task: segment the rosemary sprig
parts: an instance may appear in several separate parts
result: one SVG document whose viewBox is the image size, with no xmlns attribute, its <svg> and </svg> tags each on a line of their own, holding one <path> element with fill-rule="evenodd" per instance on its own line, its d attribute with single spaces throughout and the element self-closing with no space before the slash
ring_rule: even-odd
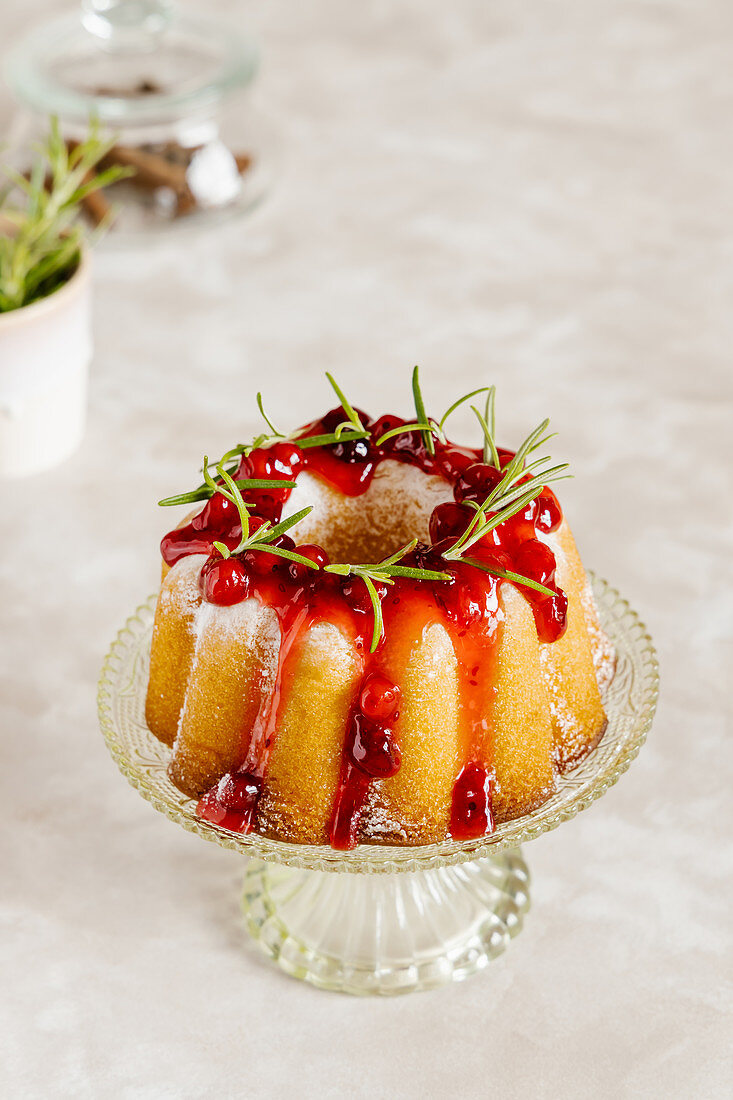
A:
<svg viewBox="0 0 733 1100">
<path fill-rule="evenodd" d="M 364 432 L 365 430 L 360 418 L 349 402 L 331 374 L 326 371 L 326 377 L 334 390 L 348 419 L 346 426 L 351 425 L 356 432 Z"/>
<path fill-rule="evenodd" d="M 374 624 L 370 652 L 375 651 L 384 633 L 384 626 L 380 599 L 374 583 L 394 584 L 394 577 L 407 577 L 421 580 L 444 581 L 451 579 L 450 574 L 440 571 L 423 569 L 397 564 L 418 545 L 416 539 L 396 551 L 390 556 L 375 564 L 353 564 L 339 563 L 326 566 L 324 571 L 343 576 L 353 575 L 363 581 L 367 590 L 373 610 Z"/>
<path fill-rule="evenodd" d="M 245 449 L 244 445 L 238 445 L 228 451 L 217 462 L 210 462 L 207 455 L 204 460 L 206 464 L 202 471 L 204 475 L 204 482 L 191 491 L 171 496 L 158 501 L 159 506 L 165 507 L 193 503 L 210 499 L 217 491 L 221 493 L 221 486 L 215 484 L 208 474 L 209 469 L 213 468 L 217 469 L 233 459 L 242 455 Z M 297 482 L 287 479 L 244 478 L 236 480 L 235 484 L 240 489 L 293 489 Z M 240 464 L 236 462 L 225 469 L 230 478 Z"/>
<path fill-rule="evenodd" d="M 471 398 L 490 389 L 495 387 L 481 387 L 463 396 L 453 403 L 443 415 L 439 423 L 439 427 L 442 431 L 447 420 L 452 413 L 462 404 Z"/>
<path fill-rule="evenodd" d="M 505 468 L 501 479 L 481 505 L 473 505 L 475 513 L 463 534 L 444 556 L 449 560 L 455 560 L 463 556 L 469 548 L 501 524 L 523 509 L 541 494 L 544 487 L 569 476 L 564 472 L 569 468 L 567 463 L 548 467 L 547 463 L 551 461 L 548 456 L 526 463 L 528 456 L 553 436 L 546 434 L 550 421 L 545 420 L 529 434 Z M 491 451 L 496 451 L 494 440 L 494 412 L 492 395 L 490 390 L 485 417 L 474 408 L 485 432 L 485 442 Z"/>
<path fill-rule="evenodd" d="M 375 444 L 376 446 L 380 446 L 386 441 L 396 436 L 410 432 L 417 431 L 425 432 L 425 424 L 418 422 L 410 422 L 389 430 L 379 437 Z"/>
<path fill-rule="evenodd" d="M 294 441 L 300 449 L 308 449 L 316 447 L 330 445 L 341 442 L 348 442 L 356 440 L 368 438 L 370 433 L 365 430 L 358 432 L 350 432 L 347 435 L 343 425 L 339 425 L 334 433 L 312 436 L 296 438 Z"/>
<path fill-rule="evenodd" d="M 257 392 L 256 397 L 256 402 L 260 413 L 270 431 L 269 433 L 260 433 L 249 443 L 236 445 L 226 452 L 217 463 L 209 463 L 210 467 L 230 461 L 235 458 L 248 457 L 254 450 L 270 446 L 279 441 L 291 439 L 278 429 L 265 411 L 261 392 Z M 292 487 L 289 483 L 282 481 L 279 487 Z M 231 467 L 228 472 L 232 472 Z"/>
<path fill-rule="evenodd" d="M 223 542 L 215 541 L 213 545 L 225 559 L 247 550 L 258 550 L 299 563 L 313 569 L 318 569 L 318 565 L 305 556 L 281 547 L 272 545 L 273 541 L 284 534 L 302 520 L 313 508 L 307 507 L 275 525 L 267 521 L 250 534 L 249 511 L 250 506 L 244 501 L 237 485 L 221 464 L 215 468 L 224 483 L 224 487 L 216 485 L 208 472 L 209 465 L 207 455 L 203 463 L 204 475 L 216 491 L 220 492 L 236 506 L 240 517 L 242 532 L 240 543 L 231 551 Z"/>
<path fill-rule="evenodd" d="M 334 432 L 312 436 L 293 437 L 293 441 L 300 449 L 307 449 L 369 438 L 370 434 L 363 424 L 360 418 L 331 374 L 326 371 L 326 376 L 337 396 L 344 412 L 346 419 L 337 425 Z"/>
<path fill-rule="evenodd" d="M 51 293 L 69 279 L 78 264 L 84 236 L 78 222 L 82 201 L 94 192 L 132 173 L 131 169 L 114 167 L 97 173 L 95 169 L 115 141 L 100 138 L 98 122 L 92 121 L 86 139 L 70 149 L 62 137 L 58 120 L 52 117 L 48 134 L 42 144 L 35 147 L 36 156 L 27 177 L 6 166 L 1 171 L 12 183 L 0 197 L 3 218 L 13 226 L 12 232 L 0 235 L 0 313 L 17 309 Z M 22 203 L 17 204 L 8 201 L 14 185 L 23 195 Z"/>
<path fill-rule="evenodd" d="M 370 433 L 365 428 L 360 418 L 331 374 L 326 371 L 326 377 L 338 398 L 346 417 L 344 421 L 338 424 L 334 432 L 320 435 L 301 437 L 294 440 L 300 448 L 305 449 L 353 441 L 368 438 Z"/>
<path fill-rule="evenodd" d="M 483 464 L 493 465 L 497 470 L 501 469 L 498 451 L 495 441 L 495 385 L 488 388 L 485 406 L 485 411 L 483 415 L 473 404 L 471 408 L 479 421 L 484 436 L 483 453 Z"/>
<path fill-rule="evenodd" d="M 489 565 L 472 558 L 461 558 L 464 563 L 479 569 L 489 574 L 510 582 L 514 584 L 531 588 L 547 596 L 552 596 L 556 594 L 553 591 L 539 582 L 525 576 L 509 570 L 505 570 L 497 566 Z"/>
<path fill-rule="evenodd" d="M 381 446 L 385 441 L 402 434 L 415 431 L 420 431 L 426 448 L 429 454 L 435 455 L 434 436 L 445 444 L 446 440 L 442 429 L 442 425 L 427 416 L 419 383 L 419 367 L 415 366 L 412 377 L 412 386 L 417 418 L 416 421 L 403 424 L 387 431 L 376 440 L 376 446 Z"/>
<path fill-rule="evenodd" d="M 247 445 L 242 444 L 238 444 L 229 450 L 215 463 L 210 463 L 210 467 L 212 465 L 216 466 L 220 463 L 223 464 L 235 458 L 239 458 L 243 455 Z"/>
<path fill-rule="evenodd" d="M 421 391 L 419 381 L 419 369 L 417 365 L 414 368 L 412 378 L 412 387 L 414 400 L 418 423 L 422 425 L 421 430 L 424 444 L 429 454 L 434 456 L 435 450 L 433 435 L 433 427 L 427 416 Z"/>
<path fill-rule="evenodd" d="M 396 427 L 386 432 L 376 440 L 376 445 L 380 446 L 386 441 L 401 434 L 416 431 L 420 431 L 426 449 L 431 456 L 435 454 L 434 436 L 442 442 L 446 441 L 441 425 L 427 415 L 419 383 L 419 367 L 415 366 L 412 377 L 412 385 L 416 414 L 416 420 Z"/>
<path fill-rule="evenodd" d="M 376 446 L 380 446 L 386 441 L 396 436 L 410 432 L 417 431 L 425 432 L 425 424 L 418 422 L 410 422 L 389 430 L 379 437 L 375 444 Z"/>
<path fill-rule="evenodd" d="M 276 428 L 271 420 L 267 415 L 264 409 L 261 392 L 257 392 L 256 399 L 258 408 L 263 418 L 273 434 L 271 438 L 275 437 L 280 438 L 285 438 L 283 433 L 282 433 Z"/>
<path fill-rule="evenodd" d="M 520 496 L 515 498 L 508 504 L 487 516 L 489 505 L 488 499 L 477 509 L 469 525 L 453 546 L 446 551 L 443 556 L 448 560 L 459 560 L 467 550 L 502 523 L 524 508 L 542 492 L 544 482 L 533 486 Z"/>
<path fill-rule="evenodd" d="M 464 403 L 479 394 L 484 393 L 496 387 L 481 387 L 462 396 L 447 409 L 439 421 L 427 416 L 421 418 L 416 422 L 410 422 L 390 430 L 384 434 L 376 441 L 376 445 L 380 446 L 387 440 L 401 434 L 418 430 L 424 433 L 428 432 L 444 444 L 446 440 L 444 429 L 446 422 L 452 413 Z M 416 367 L 413 373 L 413 387 L 415 378 Z"/>
<path fill-rule="evenodd" d="M 172 496 L 159 501 L 158 505 L 164 507 L 198 502 L 209 499 L 217 492 L 221 492 L 221 485 L 213 489 L 205 483 L 196 489 L 189 492 Z M 271 479 L 246 478 L 234 480 L 234 484 L 240 489 L 276 489 L 295 488 L 296 482 L 283 479 Z"/>
</svg>

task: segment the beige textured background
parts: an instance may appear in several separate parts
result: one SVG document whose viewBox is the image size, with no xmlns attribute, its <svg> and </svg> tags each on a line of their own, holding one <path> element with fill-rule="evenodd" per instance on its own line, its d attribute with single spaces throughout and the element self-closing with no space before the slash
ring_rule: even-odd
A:
<svg viewBox="0 0 733 1100">
<path fill-rule="evenodd" d="M 95 360 L 89 433 L 83 451 L 48 478 L 1 486 L 0 690 L 2 745 L 0 1080 L 7 1096 L 91 1098 L 360 1097 L 728 1097 L 733 1089 L 731 1054 L 731 740 L 733 317 L 733 10 L 727 0 L 533 0 L 383 0 L 360 6 L 331 0 L 260 5 L 210 0 L 206 7 L 249 22 L 266 51 L 259 92 L 276 122 L 286 159 L 277 195 L 255 220 L 160 249 L 98 258 Z M 521 937 L 489 971 L 462 986 L 389 1002 L 358 1001 L 312 991 L 272 970 L 248 945 L 237 918 L 240 860 L 177 829 L 140 800 L 116 772 L 97 731 L 94 691 L 101 658 L 121 622 L 156 583 L 156 543 L 167 522 L 153 502 L 187 484 L 204 448 L 214 454 L 254 430 L 254 390 L 262 387 L 282 422 L 293 425 L 325 408 L 324 368 L 334 371 L 356 401 L 372 412 L 409 409 L 409 367 L 421 363 L 429 405 L 438 410 L 458 393 L 493 379 L 499 385 L 502 437 L 510 444 L 546 413 L 560 433 L 556 451 L 576 468 L 563 497 L 587 562 L 614 581 L 645 616 L 660 648 L 663 684 L 658 718 L 641 758 L 615 790 L 580 818 L 529 846 L 534 906 Z M 34 20 L 69 5 L 44 0 L 2 0 L 2 47 Z M 0 117 L 10 118 L 9 97 L 0 93 Z"/>
</svg>

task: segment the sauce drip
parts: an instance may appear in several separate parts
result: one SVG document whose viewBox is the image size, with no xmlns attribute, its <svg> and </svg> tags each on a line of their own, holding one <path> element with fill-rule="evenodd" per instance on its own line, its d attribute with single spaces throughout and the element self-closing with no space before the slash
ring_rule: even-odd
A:
<svg viewBox="0 0 733 1100">
<path fill-rule="evenodd" d="M 199 580 L 205 600 L 225 606 L 252 597 L 276 612 L 282 637 L 272 689 L 264 694 L 252 730 L 243 731 L 241 764 L 206 793 L 198 804 L 199 815 L 225 828 L 244 833 L 257 828 L 257 809 L 277 729 L 279 707 L 308 629 L 319 620 L 334 623 L 350 638 L 363 663 L 363 672 L 347 724 L 329 834 L 331 846 L 345 850 L 357 844 L 360 821 L 372 782 L 396 775 L 401 763 L 398 729 L 400 691 L 382 668 L 384 641 L 371 655 L 372 609 L 363 581 L 314 570 L 253 549 L 223 560 L 212 544 L 218 540 L 234 550 L 242 535 L 236 507 L 216 493 L 195 517 L 163 538 L 160 551 L 169 566 L 191 553 L 209 554 Z M 454 502 L 437 505 L 430 518 L 430 546 L 420 544 L 400 563 L 449 573 L 451 580 L 431 582 L 398 576 L 392 586 L 378 585 L 386 634 L 396 618 L 414 620 L 417 639 L 421 626 L 440 622 L 449 634 L 457 659 L 461 699 L 461 742 L 464 761 L 453 790 L 450 831 L 455 839 L 477 838 L 493 830 L 491 736 L 495 667 L 503 621 L 499 592 L 501 580 L 466 562 L 446 560 L 443 555 L 471 520 L 470 502 L 482 502 L 503 473 L 481 462 L 479 451 L 435 440 L 435 454 L 428 453 L 420 432 L 406 432 L 376 446 L 381 434 L 406 422 L 388 415 L 374 422 L 361 413 L 370 438 L 307 449 L 289 441 L 256 450 L 241 459 L 236 478 L 294 479 L 306 468 L 349 497 L 363 494 L 369 486 L 379 463 L 387 459 L 416 465 L 425 472 L 441 476 L 453 486 Z M 468 556 L 485 565 L 522 574 L 552 589 L 552 597 L 525 587 L 521 589 L 532 608 L 540 640 L 548 643 L 563 635 L 568 601 L 555 582 L 555 556 L 538 535 L 556 531 L 563 517 L 553 492 L 546 487 L 539 497 L 472 547 Z M 248 492 L 246 500 L 254 506 L 251 528 L 267 520 L 278 523 L 291 489 Z M 333 432 L 344 416 L 340 407 L 303 429 L 300 438 Z M 321 567 L 329 563 L 325 551 L 317 545 L 299 545 L 283 534 L 277 544 L 300 552 Z M 502 468 L 513 458 L 512 451 L 498 451 Z"/>
<path fill-rule="evenodd" d="M 468 762 L 461 771 L 454 786 L 452 798 L 451 825 L 451 836 L 458 840 L 466 840 L 480 837 L 492 832 L 494 827 L 491 808 L 491 780 L 485 767 L 475 762 Z"/>
<path fill-rule="evenodd" d="M 396 774 L 401 765 L 401 755 L 392 725 L 399 715 L 400 689 L 379 672 L 370 672 L 363 680 L 348 722 L 330 829 L 330 843 L 335 849 L 348 850 L 356 846 L 359 821 L 372 779 L 386 779 Z"/>
</svg>

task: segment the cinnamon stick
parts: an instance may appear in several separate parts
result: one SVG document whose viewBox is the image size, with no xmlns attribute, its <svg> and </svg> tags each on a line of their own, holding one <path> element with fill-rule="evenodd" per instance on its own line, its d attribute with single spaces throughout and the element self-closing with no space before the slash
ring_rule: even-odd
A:
<svg viewBox="0 0 733 1100">
<path fill-rule="evenodd" d="M 187 174 L 191 159 L 196 150 L 183 147 L 173 141 L 161 147 L 161 152 L 119 144 L 113 146 L 102 160 L 102 167 L 119 166 L 134 168 L 134 174 L 130 179 L 131 185 L 153 190 L 161 187 L 172 190 L 175 196 L 175 217 L 184 216 L 194 211 L 199 205 L 187 182 Z M 93 192 L 84 200 L 85 210 L 95 225 L 109 213 L 109 205 L 99 192 Z M 250 168 L 252 161 L 251 154 L 231 152 L 240 175 Z M 67 144 L 70 150 L 76 145 L 70 140 Z"/>
<path fill-rule="evenodd" d="M 168 187 L 178 193 L 187 190 L 185 165 L 174 163 L 161 155 L 133 147 L 118 144 L 112 147 L 104 159 L 105 165 L 118 165 L 135 168 L 134 182 L 151 188 Z"/>
<path fill-rule="evenodd" d="M 94 227 L 98 226 L 104 221 L 110 217 L 112 208 L 106 199 L 101 189 L 90 192 L 81 199 L 82 208 Z M 85 184 L 91 177 L 90 173 L 85 179 Z"/>
</svg>

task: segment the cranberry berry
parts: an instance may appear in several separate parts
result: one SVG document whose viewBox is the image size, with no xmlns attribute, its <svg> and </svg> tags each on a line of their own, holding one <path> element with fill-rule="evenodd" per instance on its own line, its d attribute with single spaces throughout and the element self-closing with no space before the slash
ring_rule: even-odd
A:
<svg viewBox="0 0 733 1100">
<path fill-rule="evenodd" d="M 479 764 L 471 762 L 463 768 L 456 781 L 453 792 L 450 830 L 452 838 L 458 840 L 465 840 L 483 836 L 494 830 L 491 803 L 491 782 L 486 770 Z"/>
<path fill-rule="evenodd" d="M 395 742 L 393 731 L 385 726 L 371 722 L 358 712 L 352 719 L 352 739 L 349 752 L 352 762 L 363 772 L 372 778 L 387 778 L 395 774 L 399 770 L 401 763 L 401 756 L 399 748 Z"/>
<path fill-rule="evenodd" d="M 397 686 L 380 673 L 372 673 L 366 679 L 362 687 L 359 698 L 359 703 L 362 713 L 369 719 L 376 721 L 386 721 L 394 717 L 400 701 L 401 692 Z"/>
<path fill-rule="evenodd" d="M 315 577 L 319 571 L 329 564 L 329 557 L 322 548 L 314 544 L 305 544 L 294 547 L 294 551 L 315 564 L 317 570 L 300 562 L 286 561 L 288 575 L 293 582 L 302 584 Z"/>
<path fill-rule="evenodd" d="M 356 611 L 367 613 L 373 611 L 369 592 L 364 581 L 357 576 L 350 576 L 343 581 L 342 588 L 342 594 L 351 608 Z M 387 595 L 387 586 L 380 582 L 375 582 L 374 586 L 381 601 Z"/>
<path fill-rule="evenodd" d="M 250 585 L 248 575 L 243 563 L 235 558 L 229 558 L 223 559 L 219 557 L 209 559 L 202 568 L 201 579 L 204 596 L 209 602 L 225 606 L 233 605 L 240 602 L 248 597 Z"/>
<path fill-rule="evenodd" d="M 546 486 L 536 502 L 536 512 L 535 525 L 536 529 L 545 533 L 555 532 L 562 521 L 562 512 L 554 493 Z"/>
<path fill-rule="evenodd" d="M 556 564 L 554 554 L 548 546 L 536 539 L 529 539 L 520 546 L 514 559 L 514 571 L 546 586 L 554 585 Z"/>
<path fill-rule="evenodd" d="M 474 463 L 466 468 L 458 479 L 454 487 L 454 496 L 456 501 L 469 500 L 481 503 L 488 497 L 504 476 L 503 470 L 498 470 L 493 466 L 482 463 Z"/>
<path fill-rule="evenodd" d="M 564 634 L 567 624 L 567 611 L 568 603 L 567 596 L 562 590 L 558 590 L 550 597 L 545 598 L 533 603 L 536 625 L 541 642 L 554 642 Z"/>
<path fill-rule="evenodd" d="M 219 531 L 230 528 L 234 523 L 239 523 L 239 516 L 236 506 L 219 492 L 215 492 L 206 503 L 200 513 L 194 518 L 195 524 L 199 530 L 212 529 Z"/>
<path fill-rule="evenodd" d="M 468 527 L 472 515 L 466 507 L 458 503 L 447 502 L 437 506 L 432 512 L 429 523 L 429 531 L 431 542 L 435 545 L 445 539 L 457 539 Z"/>
<path fill-rule="evenodd" d="M 312 561 L 321 569 L 330 564 L 330 558 L 324 549 L 320 546 L 316 544 L 303 544 L 296 547 L 296 552 Z"/>
</svg>

